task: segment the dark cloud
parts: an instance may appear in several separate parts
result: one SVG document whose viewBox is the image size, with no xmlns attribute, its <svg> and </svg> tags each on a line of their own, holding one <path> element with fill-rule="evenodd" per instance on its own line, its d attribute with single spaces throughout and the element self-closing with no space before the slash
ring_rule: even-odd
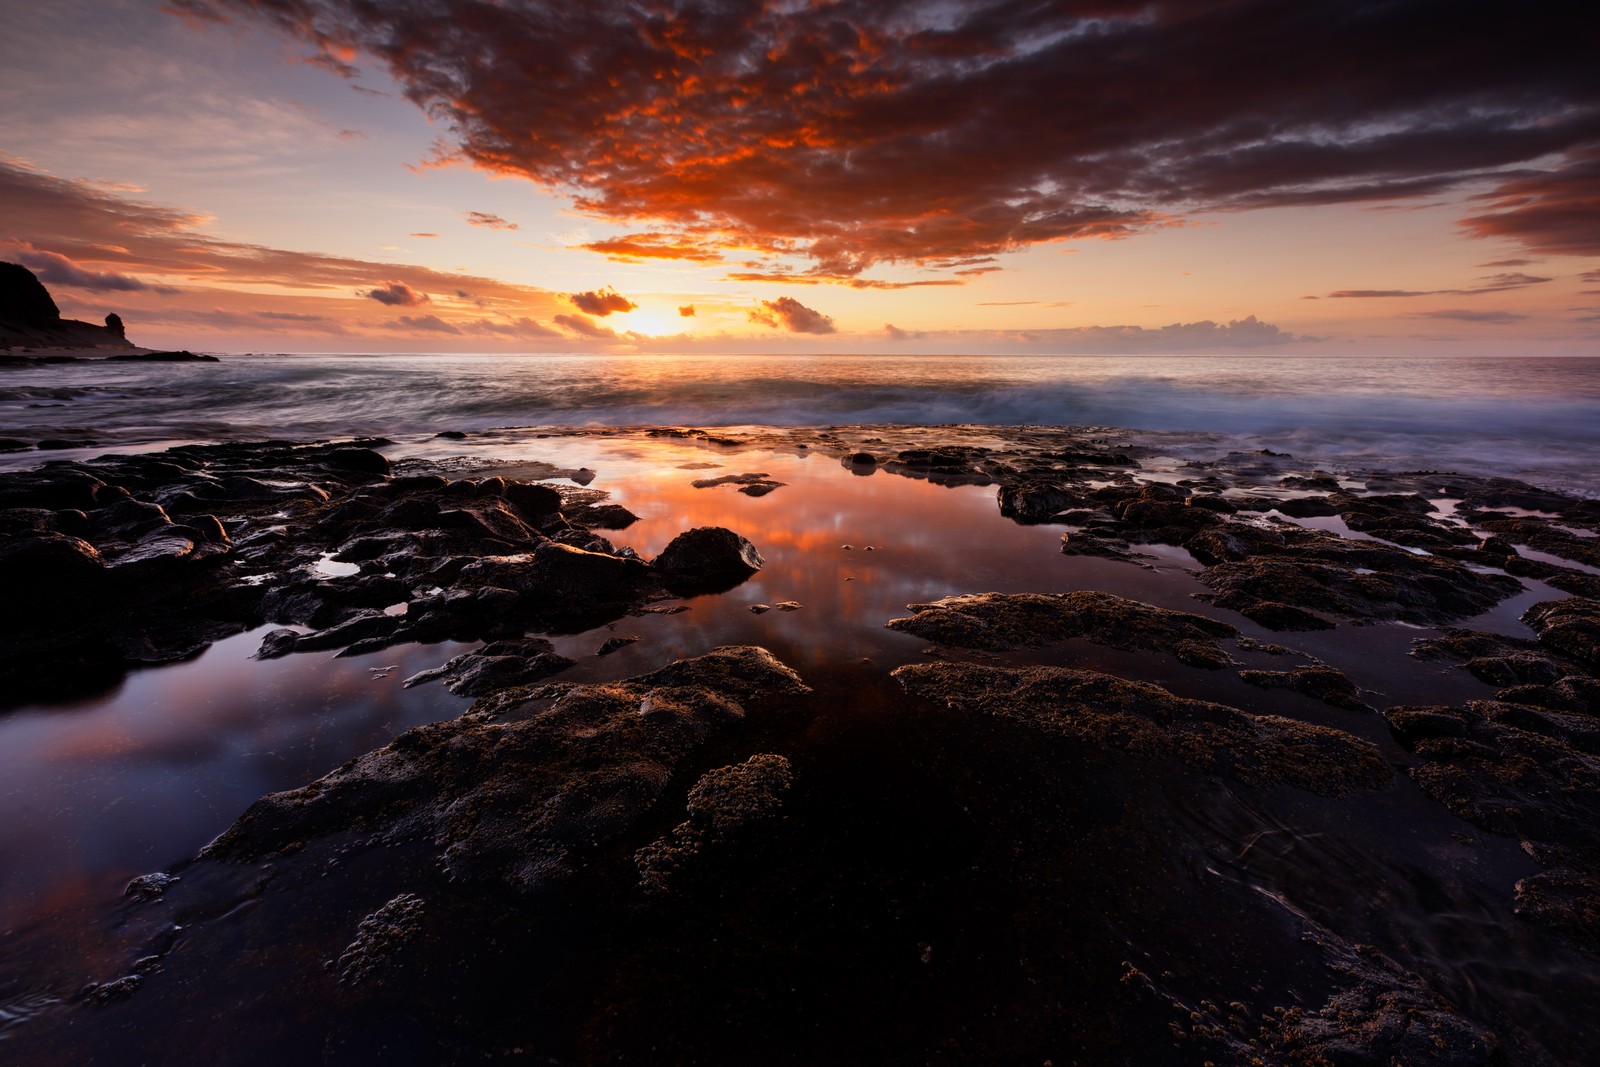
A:
<svg viewBox="0 0 1600 1067">
<path fill-rule="evenodd" d="M 1530 265 L 1539 261 L 1525 258 L 1509 258 L 1485 262 L 1478 265 L 1485 268 L 1512 268 Z"/>
<path fill-rule="evenodd" d="M 762 308 L 748 312 L 749 320 L 774 328 L 781 326 L 792 332 L 812 334 L 830 334 L 836 332 L 836 327 L 830 317 L 806 306 L 791 297 L 781 297 L 774 301 L 761 300 Z"/>
<path fill-rule="evenodd" d="M 1550 282 L 1552 278 L 1516 272 L 1496 274 L 1482 279 L 1483 284 L 1469 288 L 1425 290 L 1379 290 L 1375 289 L 1361 290 L 1340 290 L 1327 294 L 1333 298 L 1403 298 L 1448 295 L 1475 295 L 1502 292 Z"/>
<path fill-rule="evenodd" d="M 1600 282 L 1600 270 L 1592 270 L 1584 272 L 1579 276 L 1582 281 L 1590 283 L 1595 282 Z"/>
<path fill-rule="evenodd" d="M 415 307 L 430 302 L 430 298 L 426 293 L 415 290 L 402 281 L 386 281 L 379 287 L 365 292 L 364 295 L 387 306 Z"/>
<path fill-rule="evenodd" d="M 1409 317 L 1457 321 L 1484 324 L 1508 324 L 1529 319 L 1529 315 L 1505 311 L 1462 309 L 1445 309 L 1431 311 L 1410 313 Z"/>
<path fill-rule="evenodd" d="M 435 315 L 413 316 L 402 315 L 397 319 L 398 324 L 410 330 L 458 335 L 462 332 L 458 327 L 441 319 Z"/>
<path fill-rule="evenodd" d="M 1595 181 L 1600 162 L 1600 66 L 1594 60 L 1591 14 L 1577 2 L 1513 6 L 1482 0 L 1298 0 L 1071 0 L 1051 4 L 1002 0 L 844 0 L 823 4 L 730 3 L 725 0 L 576 5 L 555 1 L 372 4 L 366 0 L 170 0 L 185 12 L 263 21 L 300 38 L 327 67 L 349 74 L 351 57 L 382 63 L 416 104 L 449 126 L 458 157 L 493 173 L 516 174 L 572 194 L 579 209 L 619 221 L 668 227 L 694 244 L 806 256 L 822 274 L 854 278 L 877 261 L 917 262 L 934 268 L 1047 240 L 1123 236 L 1176 222 L 1191 211 L 1384 200 L 1438 194 L 1489 180 L 1500 184 L 1465 226 L 1476 235 L 1510 237 L 1537 251 L 1594 254 L 1600 247 Z"/>
<path fill-rule="evenodd" d="M 418 292 L 446 292 L 469 287 L 479 299 L 525 311 L 555 304 L 556 296 L 546 291 L 485 278 L 405 265 L 286 250 L 217 238 L 200 228 L 210 220 L 205 215 L 131 198 L 89 182 L 60 179 L 0 153 L 0 213 L 14 246 L 48 250 L 95 269 L 187 277 L 202 285 L 211 278 L 237 285 L 264 285 L 334 298 L 346 298 L 353 289 L 365 294 L 374 277 L 393 279 Z"/>
<path fill-rule="evenodd" d="M 1477 199 L 1487 201 L 1490 211 L 1463 219 L 1463 226 L 1474 236 L 1511 238 L 1533 251 L 1545 254 L 1600 255 L 1600 146 L 1594 146 L 1557 168 L 1523 173 Z"/>
<path fill-rule="evenodd" d="M 621 339 L 614 330 L 596 324 L 592 320 L 580 315 L 557 314 L 553 321 L 571 332 L 590 339 L 614 341 Z"/>
<path fill-rule="evenodd" d="M 255 311 L 251 313 L 254 317 L 265 320 L 289 322 L 305 324 L 320 324 L 331 323 L 335 321 L 329 316 L 301 313 L 265 311 Z"/>
<path fill-rule="evenodd" d="M 507 220 L 495 214 L 476 211 L 463 212 L 463 218 L 471 225 L 479 227 L 501 230 L 514 231 L 519 229 L 519 224 Z"/>
<path fill-rule="evenodd" d="M 588 291 L 571 294 L 569 298 L 578 309 L 590 315 L 601 317 L 606 317 L 613 313 L 625 313 L 633 310 L 638 306 L 608 286 L 600 291 Z"/>
<path fill-rule="evenodd" d="M 74 287 L 93 291 L 152 292 L 168 295 L 180 292 L 176 288 L 151 284 L 133 276 L 112 272 L 97 272 L 83 268 L 64 255 L 36 248 L 27 243 L 9 241 L 7 254 L 16 262 L 30 269 L 40 280 L 48 285 Z"/>
<path fill-rule="evenodd" d="M 681 317 L 696 317 L 696 307 L 693 305 L 684 305 L 678 307 L 678 312 Z"/>
</svg>

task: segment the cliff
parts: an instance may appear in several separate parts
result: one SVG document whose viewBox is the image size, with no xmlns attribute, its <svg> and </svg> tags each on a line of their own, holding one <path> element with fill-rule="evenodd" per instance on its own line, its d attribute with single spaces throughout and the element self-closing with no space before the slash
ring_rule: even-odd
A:
<svg viewBox="0 0 1600 1067">
<path fill-rule="evenodd" d="M 114 313 L 107 315 L 104 326 L 61 317 L 59 309 L 46 288 L 30 270 L 18 264 L 0 261 L 0 348 L 41 350 L 54 349 L 101 349 L 132 350 L 136 347 L 127 340 L 120 317 Z"/>
</svg>

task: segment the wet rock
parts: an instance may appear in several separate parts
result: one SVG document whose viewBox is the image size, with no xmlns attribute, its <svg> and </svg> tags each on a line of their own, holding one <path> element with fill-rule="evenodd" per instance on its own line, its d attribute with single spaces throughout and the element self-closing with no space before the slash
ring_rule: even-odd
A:
<svg viewBox="0 0 1600 1067">
<path fill-rule="evenodd" d="M 708 488 L 726 485 L 736 485 L 740 487 L 737 491 L 752 496 L 762 496 L 786 484 L 772 479 L 764 473 L 748 473 L 737 475 L 729 475 L 713 478 L 692 480 L 691 485 L 696 488 Z"/>
<path fill-rule="evenodd" d="M 1429 626 L 1479 614 L 1522 589 L 1519 581 L 1504 575 L 1477 572 L 1457 562 L 1412 553 L 1377 542 L 1353 542 L 1315 531 L 1283 529 L 1281 548 L 1209 566 L 1200 580 L 1217 592 L 1214 601 L 1219 607 L 1235 610 L 1272 629 L 1325 628 L 1326 618 L 1314 623 L 1312 612 L 1359 621 L 1396 620 Z M 1299 609 L 1298 613 L 1284 612 L 1282 606 Z"/>
<path fill-rule="evenodd" d="M 177 876 L 164 872 L 157 872 L 136 877 L 127 884 L 122 894 L 125 899 L 147 900 L 160 898 L 174 884 L 179 880 Z"/>
<path fill-rule="evenodd" d="M 1061 554 L 1072 556 L 1086 556 L 1116 560 L 1124 562 L 1137 562 L 1138 557 L 1124 540 L 1101 536 L 1091 531 L 1072 532 L 1061 536 Z"/>
<path fill-rule="evenodd" d="M 672 587 L 731 587 L 763 567 L 766 561 L 748 540 L 730 530 L 720 527 L 699 527 L 678 535 L 663 550 L 649 566 Z"/>
<path fill-rule="evenodd" d="M 484 697 L 463 718 L 420 726 L 304 788 L 265 796 L 202 853 L 213 860 L 247 861 L 299 847 L 309 840 L 349 828 L 381 829 L 390 841 L 413 841 L 434 850 L 447 873 L 459 881 L 500 885 L 525 894 L 539 894 L 566 882 L 597 848 L 633 826 L 654 808 L 682 761 L 718 731 L 744 717 L 746 702 L 806 691 L 798 676 L 761 648 L 723 648 L 622 682 L 588 685 L 549 684 L 503 691 Z"/>
<path fill-rule="evenodd" d="M 1101 502 L 1088 492 L 1073 485 L 1058 481 L 1031 480 L 1013 484 L 1002 485 L 997 493 L 1001 515 L 1023 523 L 1045 523 L 1053 521 L 1064 512 L 1075 509 L 1096 508 Z"/>
<path fill-rule="evenodd" d="M 575 661 L 555 653 L 550 642 L 541 638 L 518 638 L 492 642 L 482 647 L 454 657 L 441 666 L 420 672 L 405 679 L 402 684 L 405 689 L 442 678 L 449 692 L 465 696 L 482 696 L 497 689 L 533 684 L 571 667 Z"/>
<path fill-rule="evenodd" d="M 264 635 L 261 645 L 254 657 L 261 660 L 277 658 L 295 651 L 295 646 L 301 636 L 301 632 L 288 628 L 277 628 Z"/>
<path fill-rule="evenodd" d="M 741 763 L 707 772 L 689 791 L 687 806 L 689 818 L 666 835 L 634 854 L 642 888 L 648 893 L 665 893 L 703 851 L 724 845 L 745 828 L 779 817 L 794 779 L 789 761 L 777 754 L 758 754 Z"/>
<path fill-rule="evenodd" d="M 596 656 L 605 656 L 639 641 L 639 636 L 614 636 L 605 640 L 596 652 Z"/>
<path fill-rule="evenodd" d="M 889 621 L 885 626 L 942 644 L 1000 651 L 1078 637 L 1119 649 L 1162 651 L 1192 666 L 1215 669 L 1229 665 L 1229 657 L 1216 643 L 1217 639 L 1238 637 L 1238 631 L 1230 625 L 1200 616 L 1161 608 L 1102 592 L 1075 591 L 1057 594 L 1026 593 L 1014 594 L 985 593 L 950 597 L 931 603 L 908 605 L 915 615 Z"/>
<path fill-rule="evenodd" d="M 1524 920 L 1547 928 L 1596 956 L 1600 956 L 1600 874 L 1561 868 L 1544 872 L 1518 881 L 1515 886 L 1515 913 Z"/>
<path fill-rule="evenodd" d="M 1239 678 L 1247 683 L 1264 689 L 1285 688 L 1336 707 L 1354 711 L 1373 712 L 1373 708 L 1359 698 L 1359 689 L 1341 672 L 1326 666 L 1299 667 L 1289 671 L 1245 670 L 1239 672 Z"/>
<path fill-rule="evenodd" d="M 425 904 L 422 898 L 412 893 L 403 893 L 393 898 L 361 921 L 354 939 L 331 965 L 341 985 L 383 984 L 386 971 L 393 967 L 395 958 L 408 944 L 416 940 L 421 930 Z"/>
<path fill-rule="evenodd" d="M 1582 597 L 1573 597 L 1565 600 L 1542 602 L 1530 607 L 1521 618 L 1533 629 L 1542 645 L 1581 664 L 1590 672 L 1600 672 L 1600 602 Z"/>
<path fill-rule="evenodd" d="M 581 506 L 567 509 L 566 513 L 569 519 L 586 527 L 616 530 L 624 529 L 638 521 L 638 516 L 623 506 L 616 504 L 598 504 Z"/>
<path fill-rule="evenodd" d="M 1543 864 L 1576 872 L 1529 885 L 1525 912 L 1541 921 L 1561 912 L 1568 897 L 1581 898 L 1581 880 L 1600 877 L 1600 723 L 1593 716 L 1501 701 L 1473 701 L 1461 707 L 1399 707 L 1384 712 L 1397 738 L 1423 760 L 1409 772 L 1422 788 L 1456 815 L 1485 830 L 1522 841 L 1526 850 Z M 1582 922 L 1556 919 L 1556 929 L 1584 930 Z M 1577 886 L 1573 893 L 1558 888 Z"/>
<path fill-rule="evenodd" d="M 1052 667 L 1004 668 L 948 663 L 926 663 L 899 667 L 891 674 L 907 692 L 944 704 L 954 711 L 1016 721 L 1051 736 L 1118 750 L 1145 760 L 1176 759 L 1206 771 L 1256 785 L 1286 783 L 1324 795 L 1336 795 L 1360 788 L 1381 788 L 1392 776 L 1376 747 L 1345 732 L 1273 716 L 1255 716 L 1222 705 L 1180 698 L 1157 686 L 1127 681 L 1094 672 Z"/>
<path fill-rule="evenodd" d="M 849 455 L 847 458 L 848 464 L 861 466 L 874 465 L 878 462 L 876 458 L 871 452 L 859 451 Z"/>
</svg>

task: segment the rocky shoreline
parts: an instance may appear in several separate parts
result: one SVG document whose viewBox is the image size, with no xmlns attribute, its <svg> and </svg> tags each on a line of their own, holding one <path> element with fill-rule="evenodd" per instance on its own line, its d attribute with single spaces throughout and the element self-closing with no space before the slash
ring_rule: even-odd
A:
<svg viewBox="0 0 1600 1067">
<path fill-rule="evenodd" d="M 10 1037 L 32 1062 L 120 1062 L 206 1052 L 219 1063 L 272 1058 L 452 1062 L 507 1056 L 551 1063 L 658 1062 L 1477 1064 L 1578 1062 L 1599 1036 L 1586 1016 L 1600 964 L 1600 504 L 1512 480 L 1432 472 L 1321 472 L 1269 451 L 1168 466 L 1099 432 L 1027 427 L 836 427 L 730 433 L 671 427 L 605 433 L 696 442 L 720 457 L 778 450 L 827 457 L 851 472 L 996 488 L 996 521 L 1061 527 L 1061 553 L 1140 567 L 1154 550 L 1182 553 L 1203 590 L 1189 613 L 1094 589 L 952 590 L 882 624 L 928 643 L 928 661 L 809 677 L 759 646 L 723 647 L 610 682 L 571 682 L 548 639 L 722 595 L 764 567 L 761 545 L 725 527 L 688 528 L 651 559 L 616 543 L 635 517 L 568 468 L 532 465 L 466 478 L 385 457 L 386 440 L 189 446 L 0 475 L 0 578 L 26 608 L 0 620 L 5 706 L 98 692 L 132 671 L 189 659 L 220 638 L 267 626 L 258 655 L 359 654 L 405 643 L 483 642 L 415 679 L 479 698 L 462 717 L 416 728 L 304 787 L 264 796 L 187 866 L 136 880 L 110 925 L 126 966 L 77 987 Z M 1453 672 L 1450 704 L 1399 703 L 1356 683 L 1325 654 L 1379 627 L 1415 627 L 1414 663 Z M 1462 626 L 1524 592 L 1528 581 L 1552 593 L 1525 610 L 1522 637 Z M 756 473 L 695 480 L 707 493 L 780 494 L 784 482 Z M 1243 686 L 1257 711 L 1155 685 L 1153 663 L 1233 701 Z M 1433 943 L 1438 914 L 1482 915 L 1462 943 Z M 1058 663 L 1080 645 L 1105 650 L 1104 670 Z M 254 1028 L 271 1028 L 269 1045 L 238 1047 Z M 1475 938 L 1471 965 L 1448 962 Z"/>
</svg>

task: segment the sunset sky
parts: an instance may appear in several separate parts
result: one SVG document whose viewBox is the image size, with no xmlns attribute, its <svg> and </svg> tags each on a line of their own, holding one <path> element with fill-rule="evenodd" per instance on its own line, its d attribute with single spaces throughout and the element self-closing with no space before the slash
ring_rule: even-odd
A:
<svg viewBox="0 0 1600 1067">
<path fill-rule="evenodd" d="M 114 309 L 141 345 L 232 351 L 1425 352 L 1600 354 L 1600 56 L 1586 4 L 1323 0 L 702 2 L 247 0 L 59 0 L 7 4 L 0 42 L 0 258 L 33 268 L 69 316 L 97 321 Z"/>
</svg>

